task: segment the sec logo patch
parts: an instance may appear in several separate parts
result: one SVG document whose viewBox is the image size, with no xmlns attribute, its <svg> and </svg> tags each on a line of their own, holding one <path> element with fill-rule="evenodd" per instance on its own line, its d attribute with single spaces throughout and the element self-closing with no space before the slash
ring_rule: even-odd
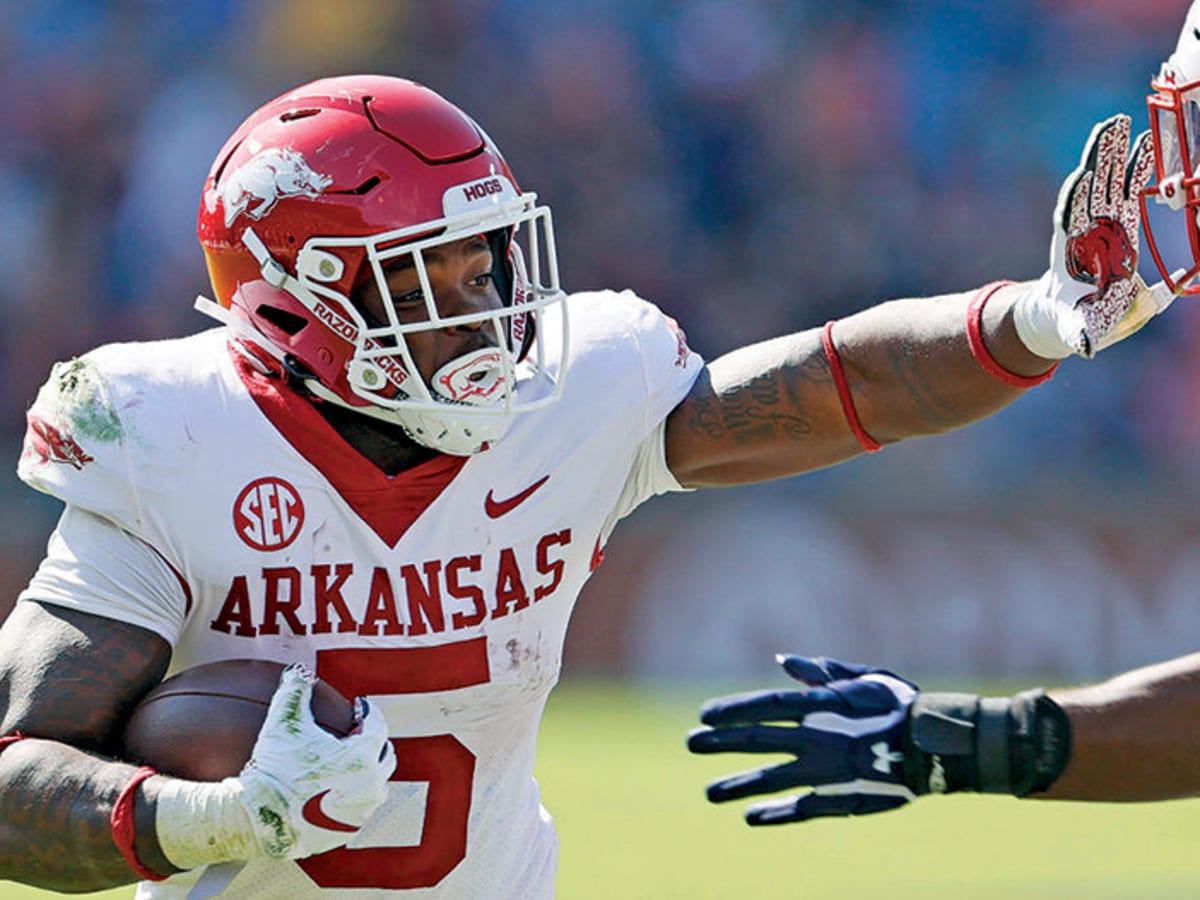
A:
<svg viewBox="0 0 1200 900">
<path fill-rule="evenodd" d="M 293 542 L 301 530 L 304 520 L 304 505 L 296 489 L 285 480 L 275 477 L 263 477 L 248 484 L 239 494 L 234 504 L 233 517 L 235 530 L 244 543 L 256 550 L 272 551 L 284 548 Z"/>
</svg>

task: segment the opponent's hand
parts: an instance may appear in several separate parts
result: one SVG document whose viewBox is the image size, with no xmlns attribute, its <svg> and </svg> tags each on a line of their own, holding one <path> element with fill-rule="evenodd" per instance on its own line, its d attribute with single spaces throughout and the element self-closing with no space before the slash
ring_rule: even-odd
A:
<svg viewBox="0 0 1200 900">
<path fill-rule="evenodd" d="M 1137 273 L 1140 216 L 1139 197 L 1155 170 L 1151 132 L 1141 133 L 1130 151 L 1130 118 L 1121 113 L 1095 125 L 1084 148 L 1080 165 L 1061 186 L 1055 210 L 1049 269 L 1014 306 L 1014 322 L 1019 336 L 1031 352 L 1048 359 L 1060 359 L 1073 353 L 1090 358 L 1100 350 L 1132 334 L 1169 305 L 1175 297 L 1161 281 L 1149 289 Z"/>
<path fill-rule="evenodd" d="M 387 782 L 395 768 L 395 756 L 383 715 L 360 698 L 356 702 L 359 723 L 353 733 L 340 739 L 317 725 L 310 707 L 314 677 L 305 667 L 293 665 L 283 671 L 249 761 L 237 778 L 241 785 L 240 799 L 248 812 L 258 846 L 267 857 L 298 859 L 345 845 L 387 797 Z"/>
<path fill-rule="evenodd" d="M 708 787 L 708 799 L 720 802 L 804 786 L 810 790 L 795 796 L 750 806 L 745 816 L 750 825 L 778 824 L 828 816 L 858 815 L 892 810 L 923 794 L 975 791 L 1026 796 L 1046 790 L 1063 771 L 1071 753 L 1071 723 L 1062 709 L 1039 688 L 1004 698 L 986 698 L 964 693 L 921 693 L 914 684 L 886 670 L 825 659 L 790 655 L 777 657 L 787 674 L 808 686 L 807 690 L 755 692 L 711 700 L 702 707 L 701 720 L 706 726 L 690 733 L 687 747 L 695 753 L 737 752 L 791 754 L 794 760 L 720 779 Z"/>
<path fill-rule="evenodd" d="M 793 655 L 776 657 L 788 675 L 809 686 L 809 690 L 771 691 L 736 695 L 708 701 L 702 708 L 700 719 L 708 727 L 695 730 L 688 736 L 688 748 L 695 753 L 733 752 L 791 754 L 794 760 L 724 778 L 708 786 L 708 800 L 721 802 L 803 786 L 812 788 L 800 795 L 748 807 L 746 818 L 751 826 L 795 822 L 823 816 L 848 816 L 896 809 L 927 789 L 928 777 L 921 754 L 912 754 L 907 722 L 909 709 L 918 695 L 916 686 L 888 671 L 819 658 L 811 659 Z"/>
</svg>

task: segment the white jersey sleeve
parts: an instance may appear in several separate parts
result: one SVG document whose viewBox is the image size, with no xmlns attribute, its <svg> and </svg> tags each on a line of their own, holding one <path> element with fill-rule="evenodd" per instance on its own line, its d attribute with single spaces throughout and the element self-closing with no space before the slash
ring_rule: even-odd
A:
<svg viewBox="0 0 1200 900">
<path fill-rule="evenodd" d="M 665 493 L 689 490 L 681 485 L 667 465 L 665 454 L 665 430 L 667 417 L 683 399 L 703 368 L 703 360 L 687 345 L 686 336 L 674 319 L 629 292 L 624 292 L 607 298 L 607 304 L 624 306 L 622 313 L 633 329 L 639 347 L 646 392 L 646 436 L 640 443 L 623 489 L 602 530 L 602 541 L 606 541 L 618 522 L 650 497 Z"/>
<path fill-rule="evenodd" d="M 138 499 L 127 450 L 127 426 L 120 412 L 122 404 L 137 404 L 136 396 L 113 400 L 110 379 L 97 361 L 112 349 L 103 348 L 78 358 L 56 364 L 27 413 L 27 425 L 18 473 L 22 480 L 36 489 L 96 513 L 131 530 L 141 521 Z"/>
<path fill-rule="evenodd" d="M 694 490 L 682 486 L 667 465 L 665 455 L 665 435 L 666 419 L 664 418 L 639 447 L 627 481 L 615 506 L 603 526 L 601 535 L 602 543 L 607 541 L 618 522 L 651 496 L 672 492 L 680 492 Z"/>
<path fill-rule="evenodd" d="M 30 486 L 64 502 L 66 508 L 48 544 L 47 556 L 20 598 L 44 601 L 145 627 L 175 644 L 191 604 L 180 556 L 154 525 L 164 496 L 179 491 L 188 478 L 193 442 L 186 418 L 162 415 L 162 407 L 195 407 L 182 390 L 155 403 L 151 398 L 162 384 L 185 383 L 195 367 L 184 354 L 146 344 L 111 344 L 55 365 L 30 408 L 17 475 Z M 149 354 L 165 360 L 148 376 L 139 372 Z"/>
<path fill-rule="evenodd" d="M 45 557 L 18 601 L 35 600 L 127 622 L 158 634 L 174 645 L 182 628 L 189 604 L 189 597 L 179 577 L 151 546 L 103 518 L 68 504 L 49 540 Z"/>
<path fill-rule="evenodd" d="M 623 311 L 635 333 L 640 352 L 645 389 L 644 412 L 647 418 L 646 434 L 650 434 L 663 423 L 668 415 L 684 398 L 703 369 L 703 360 L 688 346 L 685 334 L 676 321 L 655 306 L 627 291 L 616 295 L 615 301 L 628 304 Z"/>
</svg>

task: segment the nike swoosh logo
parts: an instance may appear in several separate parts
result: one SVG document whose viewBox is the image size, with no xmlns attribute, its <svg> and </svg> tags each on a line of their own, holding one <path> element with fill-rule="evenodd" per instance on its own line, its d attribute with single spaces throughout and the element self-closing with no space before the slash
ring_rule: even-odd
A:
<svg viewBox="0 0 1200 900">
<path fill-rule="evenodd" d="M 330 791 L 325 790 L 309 798 L 305 803 L 302 809 L 302 816 L 308 823 L 327 830 L 341 832 L 358 832 L 358 827 L 341 822 L 330 817 L 321 809 L 321 801 Z"/>
<path fill-rule="evenodd" d="M 516 495 L 503 500 L 496 500 L 491 489 L 485 498 L 485 511 L 489 518 L 496 519 L 510 512 L 525 501 L 544 484 L 548 481 L 549 475 L 546 475 Z"/>
</svg>

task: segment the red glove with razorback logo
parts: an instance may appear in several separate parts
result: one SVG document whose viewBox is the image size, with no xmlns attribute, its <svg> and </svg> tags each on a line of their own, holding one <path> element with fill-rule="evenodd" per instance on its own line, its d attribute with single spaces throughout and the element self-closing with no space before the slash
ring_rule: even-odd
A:
<svg viewBox="0 0 1200 900">
<path fill-rule="evenodd" d="M 1173 300 L 1171 292 L 1160 283 L 1149 289 L 1137 273 L 1140 211 L 1139 197 L 1153 174 L 1153 146 L 1150 132 L 1142 132 L 1130 150 L 1130 118 L 1120 113 L 1096 125 L 1085 146 L 1080 166 L 1063 182 L 1056 207 L 1049 268 L 1014 307 L 1014 321 L 1020 338 L 1031 351 L 1047 359 L 1060 359 L 1073 353 L 1087 357 L 1135 332 Z"/>
</svg>

